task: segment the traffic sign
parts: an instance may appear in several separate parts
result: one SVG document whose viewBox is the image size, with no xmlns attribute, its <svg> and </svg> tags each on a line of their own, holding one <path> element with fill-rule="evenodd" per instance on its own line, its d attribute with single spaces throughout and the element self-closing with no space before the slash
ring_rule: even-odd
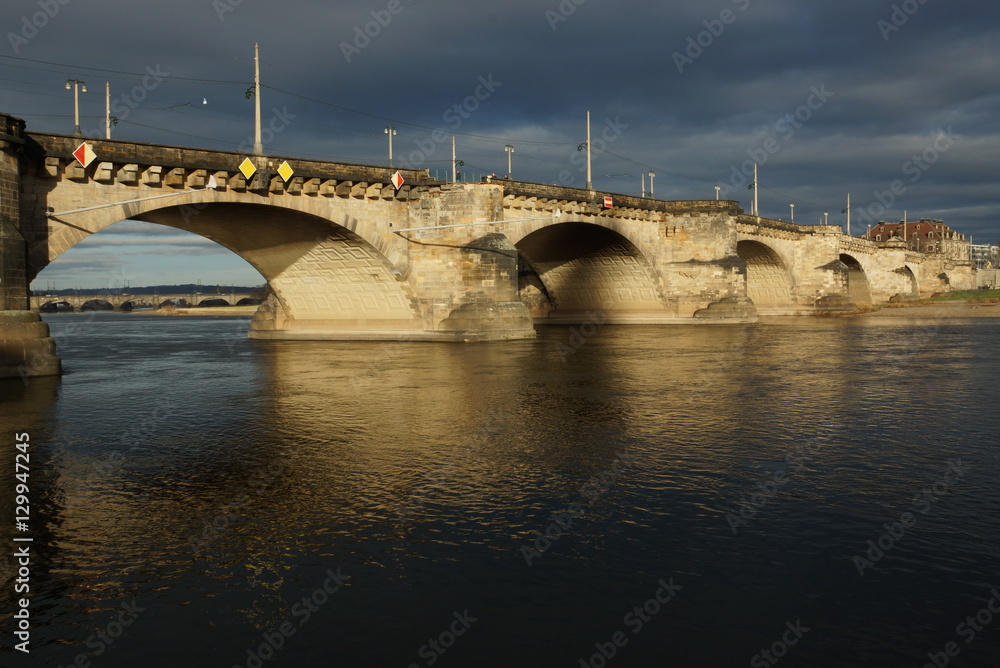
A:
<svg viewBox="0 0 1000 668">
<path fill-rule="evenodd" d="M 72 153 L 75 159 L 85 168 L 97 157 L 91 146 L 88 143 L 84 142 Z"/>
<path fill-rule="evenodd" d="M 286 184 L 291 178 L 294 173 L 294 171 L 290 166 L 287 161 L 284 161 L 279 167 L 277 171 L 283 180 Z"/>
<path fill-rule="evenodd" d="M 396 171 L 392 177 L 391 181 L 394 186 L 396 190 L 399 190 L 404 183 L 404 179 L 399 171 Z"/>
<path fill-rule="evenodd" d="M 603 198 L 603 202 L 604 208 L 612 208 L 613 206 L 613 198 L 609 196 L 607 196 Z"/>
<path fill-rule="evenodd" d="M 252 161 L 248 157 L 239 165 L 239 169 L 246 179 L 249 180 L 253 174 L 257 171 L 256 167 Z"/>
</svg>

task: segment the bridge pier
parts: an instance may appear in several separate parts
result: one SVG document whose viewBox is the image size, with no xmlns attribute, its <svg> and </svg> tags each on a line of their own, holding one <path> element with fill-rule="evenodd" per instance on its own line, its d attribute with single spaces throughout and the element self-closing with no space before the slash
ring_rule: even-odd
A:
<svg viewBox="0 0 1000 668">
<path fill-rule="evenodd" d="M 27 378 L 33 376 L 58 375 L 61 371 L 61 363 L 55 352 L 55 343 L 49 335 L 48 326 L 38 315 L 28 310 L 27 245 L 20 229 L 20 166 L 19 155 L 24 145 L 24 121 L 8 115 L 0 114 L 0 378 Z"/>
</svg>

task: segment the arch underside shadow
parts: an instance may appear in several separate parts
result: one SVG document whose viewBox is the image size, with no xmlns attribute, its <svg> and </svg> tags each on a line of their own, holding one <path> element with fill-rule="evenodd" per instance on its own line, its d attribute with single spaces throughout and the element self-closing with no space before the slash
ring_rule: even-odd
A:
<svg viewBox="0 0 1000 668">
<path fill-rule="evenodd" d="M 271 206 L 231 203 L 214 203 L 192 213 L 190 207 L 166 207 L 134 215 L 132 219 L 174 227 L 208 238 L 233 251 L 259 271 L 275 296 L 261 309 L 280 321 L 283 327 L 293 326 L 299 330 L 343 330 L 349 332 L 364 330 L 412 330 L 419 319 L 418 308 L 400 274 L 381 253 L 356 234 L 332 222 L 307 213 Z"/>
<path fill-rule="evenodd" d="M 574 323 L 591 321 L 594 314 L 599 313 L 610 322 L 655 322 L 676 317 L 676 311 L 669 310 L 654 269 L 633 243 L 617 232 L 604 227 L 587 223 L 560 223 L 529 233 L 516 244 L 522 259 L 520 293 L 537 323 Z"/>
<path fill-rule="evenodd" d="M 861 264 L 857 259 L 850 255 L 841 253 L 839 257 L 840 262 L 846 266 L 846 293 L 850 301 L 856 304 L 869 304 L 873 303 L 871 289 L 867 275 Z"/>
<path fill-rule="evenodd" d="M 763 243 L 751 240 L 743 240 L 737 242 L 737 254 L 746 263 L 746 276 L 747 294 L 762 315 L 779 315 L 793 313 L 803 310 L 795 302 L 793 295 L 793 286 L 789 269 L 775 250 Z"/>
</svg>

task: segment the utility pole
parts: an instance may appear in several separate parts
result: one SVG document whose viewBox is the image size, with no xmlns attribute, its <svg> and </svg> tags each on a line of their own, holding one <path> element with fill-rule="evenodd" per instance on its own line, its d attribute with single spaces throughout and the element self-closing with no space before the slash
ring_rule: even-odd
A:
<svg viewBox="0 0 1000 668">
<path fill-rule="evenodd" d="M 650 192 L 650 198 L 655 200 L 654 193 L 654 184 L 653 186 L 655 174 L 652 170 L 648 172 L 649 176 Z"/>
<path fill-rule="evenodd" d="M 255 139 L 253 149 L 254 154 L 259 156 L 263 154 L 261 126 L 260 85 L 259 62 L 259 46 L 255 42 L 255 52 L 254 59 L 255 69 L 254 86 L 255 108 Z"/>
<path fill-rule="evenodd" d="M 87 92 L 86 84 L 82 81 L 74 79 L 68 79 L 64 88 L 68 90 L 72 89 L 74 93 L 74 135 L 79 137 L 83 134 L 80 127 L 79 114 L 79 92 Z"/>
<path fill-rule="evenodd" d="M 850 192 L 847 195 L 847 208 L 845 209 L 847 216 L 846 220 L 847 230 L 847 235 L 851 237 L 851 213 L 850 196 Z"/>
<path fill-rule="evenodd" d="M 105 126 L 105 131 L 106 139 L 111 139 L 111 122 L 110 99 L 110 86 L 109 82 L 106 82 L 106 103 Z"/>
<path fill-rule="evenodd" d="M 586 143 L 587 161 L 586 186 L 587 190 L 593 190 L 591 163 L 591 134 L 590 111 L 588 110 L 586 114 Z"/>
<path fill-rule="evenodd" d="M 510 143 L 505 146 L 505 150 L 507 153 L 507 178 L 511 178 L 512 172 L 512 164 L 511 159 L 513 151 L 513 147 Z"/>
<path fill-rule="evenodd" d="M 393 152 L 392 139 L 396 134 L 396 129 L 392 126 L 386 126 L 384 129 L 384 134 L 388 135 L 388 163 L 389 167 L 393 167 Z"/>
</svg>

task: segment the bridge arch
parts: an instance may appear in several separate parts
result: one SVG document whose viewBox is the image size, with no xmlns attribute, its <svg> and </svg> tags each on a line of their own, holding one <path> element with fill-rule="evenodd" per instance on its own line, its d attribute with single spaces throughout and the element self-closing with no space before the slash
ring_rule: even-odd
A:
<svg viewBox="0 0 1000 668">
<path fill-rule="evenodd" d="M 264 197 L 259 204 L 228 200 L 234 194 L 202 191 L 178 196 L 179 203 L 166 204 L 157 200 L 108 207 L 49 221 L 51 261 L 83 239 L 124 219 L 155 223 L 198 234 L 228 248 L 253 266 L 267 281 L 276 298 L 268 314 L 279 311 L 283 322 L 296 319 L 314 321 L 327 328 L 332 323 L 345 324 L 348 329 L 374 322 L 387 323 L 389 329 L 410 326 L 420 313 L 406 278 L 407 262 L 400 246 L 404 243 L 392 234 L 376 233 L 373 223 L 359 221 L 345 214 L 342 221 L 293 207 L 272 204 Z M 194 204 L 190 198 L 199 195 L 216 200 Z M 310 208 L 308 201 L 301 209 Z"/>
<path fill-rule="evenodd" d="M 789 266 L 775 249 L 759 241 L 749 240 L 737 241 L 737 254 L 746 263 L 747 271 L 746 279 L 747 295 L 754 303 L 760 311 L 765 313 L 769 310 L 783 310 L 793 306 L 793 288 Z"/>
<path fill-rule="evenodd" d="M 80 311 L 114 311 L 116 306 L 104 299 L 92 299 L 83 303 L 79 308 Z"/>
<path fill-rule="evenodd" d="M 45 313 L 65 313 L 74 312 L 76 309 L 72 304 L 65 300 L 52 300 L 42 304 L 39 309 L 40 312 Z"/>
<path fill-rule="evenodd" d="M 845 289 L 851 302 L 858 304 L 872 304 L 872 294 L 866 271 L 864 269 L 860 261 L 852 255 L 844 253 L 840 253 L 839 258 L 840 262 L 845 265 L 846 269 L 845 277 L 846 281 Z"/>
<path fill-rule="evenodd" d="M 665 302 L 655 269 L 635 243 L 609 226 L 578 222 L 568 222 L 542 226 L 521 236 L 514 242 L 524 263 L 540 282 L 548 305 L 531 304 L 536 320 L 546 316 L 549 322 L 585 322 L 591 313 L 600 312 L 611 321 L 624 321 L 663 311 Z"/>
</svg>

